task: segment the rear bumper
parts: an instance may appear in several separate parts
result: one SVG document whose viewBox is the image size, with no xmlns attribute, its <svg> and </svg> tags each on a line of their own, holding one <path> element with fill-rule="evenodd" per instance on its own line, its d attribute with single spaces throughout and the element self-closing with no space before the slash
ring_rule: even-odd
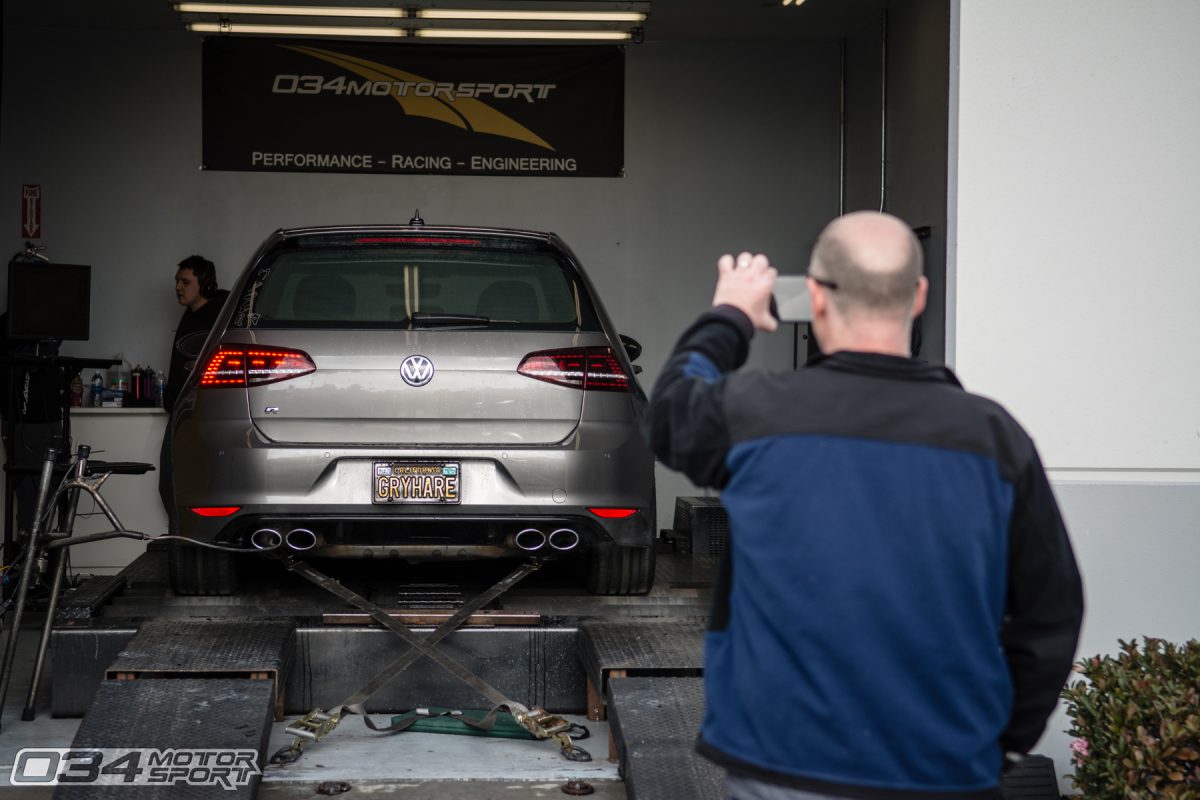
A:
<svg viewBox="0 0 1200 800">
<path fill-rule="evenodd" d="M 568 515 L 538 516 L 533 514 L 478 516 L 455 515 L 401 516 L 308 513 L 274 514 L 248 509 L 210 528 L 222 542 L 263 549 L 277 544 L 283 549 L 321 557 L 426 560 L 494 558 L 539 553 L 543 555 L 583 550 L 608 543 L 649 546 L 647 519 L 640 514 L 618 522 L 622 525 L 605 525 L 595 518 Z"/>
<path fill-rule="evenodd" d="M 409 449 L 285 445 L 267 441 L 247 422 L 205 420 L 202 426 L 187 418 L 177 421 L 173 450 L 175 488 L 182 535 L 199 540 L 246 544 L 256 529 L 275 529 L 282 535 L 298 527 L 312 530 L 320 542 L 310 553 L 331 557 L 482 558 L 521 554 L 523 550 L 512 542 L 515 534 L 528 526 L 549 532 L 561 527 L 578 532 L 581 549 L 609 542 L 627 546 L 651 546 L 655 538 L 653 460 L 643 441 L 630 426 L 582 425 L 568 441 L 551 447 L 492 449 L 454 447 Z M 371 503 L 373 464 L 385 460 L 457 461 L 461 468 L 461 502 L 454 505 L 378 505 Z M 624 519 L 602 519 L 587 511 L 589 507 L 638 508 L 638 512 Z M 200 517 L 191 507 L 236 506 L 239 510 L 228 517 Z"/>
</svg>

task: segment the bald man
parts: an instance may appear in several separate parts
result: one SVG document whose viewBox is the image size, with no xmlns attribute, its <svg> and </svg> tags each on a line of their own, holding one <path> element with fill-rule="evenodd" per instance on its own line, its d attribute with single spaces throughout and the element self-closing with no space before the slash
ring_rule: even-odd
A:
<svg viewBox="0 0 1200 800">
<path fill-rule="evenodd" d="M 907 225 L 888 215 L 862 211 L 836 219 L 819 236 L 807 273 L 814 333 L 824 355 L 795 372 L 741 371 L 754 331 L 777 328 L 768 306 L 777 273 L 764 255 L 722 256 L 712 308 L 684 332 L 655 386 L 645 426 L 658 458 L 702 486 L 719 488 L 730 519 L 730 544 L 718 576 L 705 651 L 706 712 L 697 749 L 727 769 L 727 791 L 738 800 L 808 800 L 815 797 L 996 798 L 1003 767 L 1036 745 L 1073 661 L 1083 608 L 1081 582 L 1063 522 L 1032 440 L 999 404 L 966 392 L 948 369 L 909 358 L 912 319 L 923 310 L 927 292 L 920 247 Z"/>
</svg>

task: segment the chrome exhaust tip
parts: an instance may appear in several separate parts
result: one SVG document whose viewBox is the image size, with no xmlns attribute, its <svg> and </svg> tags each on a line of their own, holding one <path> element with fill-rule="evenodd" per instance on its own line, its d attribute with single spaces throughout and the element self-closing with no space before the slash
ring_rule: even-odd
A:
<svg viewBox="0 0 1200 800">
<path fill-rule="evenodd" d="M 285 541 L 288 547 L 296 551 L 306 551 L 312 549 L 317 546 L 319 540 L 317 534 L 306 528 L 295 528 L 287 533 Z"/>
<path fill-rule="evenodd" d="M 568 551 L 573 549 L 578 546 L 581 540 L 580 536 L 575 530 L 564 528 L 559 528 L 550 533 L 547 539 L 549 545 L 553 548 L 559 551 Z"/>
<path fill-rule="evenodd" d="M 253 547 L 260 550 L 272 550 L 277 548 L 283 544 L 284 539 L 278 530 L 271 528 L 262 528 L 253 532 L 250 537 L 250 542 Z"/>
<path fill-rule="evenodd" d="M 547 536 L 540 530 L 533 528 L 528 528 L 520 531 L 514 535 L 513 542 L 519 549 L 529 552 L 533 552 L 539 550 L 547 544 Z"/>
</svg>

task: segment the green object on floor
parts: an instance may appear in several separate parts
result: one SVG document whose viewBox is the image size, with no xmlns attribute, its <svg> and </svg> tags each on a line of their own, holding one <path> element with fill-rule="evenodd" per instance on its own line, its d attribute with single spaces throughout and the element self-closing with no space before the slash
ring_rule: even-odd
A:
<svg viewBox="0 0 1200 800">
<path fill-rule="evenodd" d="M 518 723 L 509 711 L 498 711 L 494 716 L 491 727 L 487 729 L 478 727 L 487 716 L 490 711 L 477 709 L 456 709 L 432 707 L 418 710 L 414 710 L 392 717 L 392 726 L 407 724 L 399 729 L 417 732 L 478 736 L 515 739 L 534 739 L 532 735 Z"/>
</svg>

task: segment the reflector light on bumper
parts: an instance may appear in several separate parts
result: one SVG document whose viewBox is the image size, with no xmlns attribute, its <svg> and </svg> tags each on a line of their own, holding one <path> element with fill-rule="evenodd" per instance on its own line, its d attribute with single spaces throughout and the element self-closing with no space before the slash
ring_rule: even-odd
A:
<svg viewBox="0 0 1200 800">
<path fill-rule="evenodd" d="M 200 381 L 201 387 L 241 387 L 261 385 L 291 379 L 314 372 L 316 368 L 310 357 L 302 351 L 283 348 L 242 347 L 222 345 L 208 361 Z"/>
<path fill-rule="evenodd" d="M 638 512 L 638 508 L 618 508 L 596 507 L 588 507 L 588 511 L 599 517 L 609 519 L 621 519 L 630 517 Z"/>
<path fill-rule="evenodd" d="M 226 506 L 222 507 L 195 507 L 191 508 L 192 512 L 204 517 L 222 517 L 229 516 L 240 510 L 240 507 L 234 506 Z"/>
</svg>

